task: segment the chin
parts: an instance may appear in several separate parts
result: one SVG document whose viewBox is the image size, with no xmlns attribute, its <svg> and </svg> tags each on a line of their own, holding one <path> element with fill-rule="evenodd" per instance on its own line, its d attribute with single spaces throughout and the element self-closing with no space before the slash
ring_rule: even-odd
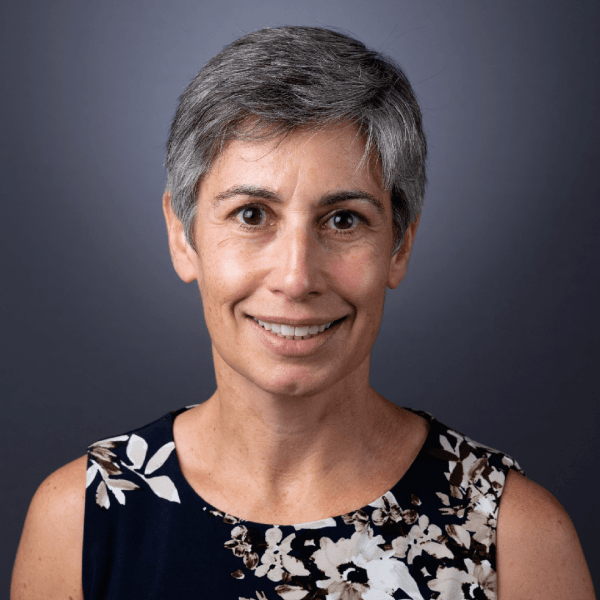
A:
<svg viewBox="0 0 600 600">
<path fill-rule="evenodd" d="M 344 374 L 336 373 L 316 372 L 304 368 L 298 369 L 291 368 L 288 366 L 271 372 L 268 376 L 260 377 L 249 377 L 250 381 L 256 386 L 265 392 L 277 396 L 296 398 L 309 397 L 323 392 L 333 387 L 344 378 Z"/>
<path fill-rule="evenodd" d="M 310 378 L 303 378 L 284 377 L 280 378 L 273 378 L 266 381 L 254 381 L 255 385 L 264 391 L 275 396 L 281 396 L 294 398 L 309 397 L 325 390 L 329 386 L 321 381 L 315 381 Z"/>
</svg>

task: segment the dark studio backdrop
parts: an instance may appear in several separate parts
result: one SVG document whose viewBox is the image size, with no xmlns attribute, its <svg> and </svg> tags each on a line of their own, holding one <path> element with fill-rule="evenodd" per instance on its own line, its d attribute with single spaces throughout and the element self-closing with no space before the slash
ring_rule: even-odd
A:
<svg viewBox="0 0 600 600">
<path fill-rule="evenodd" d="M 398 290 L 388 294 L 385 316 L 372 358 L 372 386 L 399 404 L 427 410 L 443 422 L 515 457 L 530 477 L 551 491 L 572 515 L 599 590 L 599 491 L 598 300 L 599 154 L 599 5 L 593 1 L 339 0 L 175 0 L 111 0 L 103 2 L 23 0 L 5 2 L 2 10 L 1 279 L 0 373 L 2 484 L 1 502 L 0 587 L 6 590 L 29 500 L 47 474 L 85 453 L 88 443 L 146 424 L 171 410 L 209 398 L 214 389 L 211 353 L 196 285 L 185 286 L 172 270 L 161 209 L 165 141 L 179 95 L 204 62 L 241 34 L 261 27 L 288 24 L 333 26 L 392 56 L 404 67 L 421 101 L 430 150 L 426 202 L 408 273 Z"/>
</svg>

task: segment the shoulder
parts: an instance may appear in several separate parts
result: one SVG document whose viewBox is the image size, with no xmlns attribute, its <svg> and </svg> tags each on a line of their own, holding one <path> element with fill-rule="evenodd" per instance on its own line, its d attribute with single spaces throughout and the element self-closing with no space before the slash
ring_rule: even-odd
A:
<svg viewBox="0 0 600 600">
<path fill-rule="evenodd" d="M 474 505 L 484 499 L 491 512 L 495 514 L 498 508 L 500 499 L 503 493 L 506 478 L 509 472 L 515 471 L 522 473 L 520 466 L 512 457 L 489 446 L 482 444 L 432 418 L 432 428 L 428 449 L 428 453 L 435 458 L 440 460 L 445 467 L 451 497 L 459 500 L 468 499 Z"/>
<path fill-rule="evenodd" d="M 103 439 L 92 444 L 88 447 L 89 464 L 86 475 L 86 486 L 95 499 L 92 505 L 107 510 L 114 505 L 126 505 L 131 491 L 138 490 L 151 490 L 157 497 L 180 503 L 179 496 L 176 488 L 169 475 L 177 474 L 177 460 L 173 435 L 173 418 L 182 410 L 169 414 L 141 428 L 116 436 Z M 88 518 L 88 526 L 93 519 Z"/>
<path fill-rule="evenodd" d="M 11 600 L 24 600 L 44 597 L 50 600 L 56 598 L 71 597 L 75 600 L 82 597 L 81 580 L 81 562 L 83 539 L 83 529 L 85 502 L 85 488 L 87 457 L 83 456 L 51 474 L 40 486 L 33 497 L 26 519 L 14 567 L 11 594 Z"/>
<path fill-rule="evenodd" d="M 499 600 L 533 600 L 537 598 L 550 600 L 568 597 L 584 600 L 595 600 L 591 579 L 575 529 L 567 513 L 557 500 L 547 490 L 515 471 L 510 471 L 506 479 L 499 510 L 497 530 L 497 564 Z"/>
</svg>

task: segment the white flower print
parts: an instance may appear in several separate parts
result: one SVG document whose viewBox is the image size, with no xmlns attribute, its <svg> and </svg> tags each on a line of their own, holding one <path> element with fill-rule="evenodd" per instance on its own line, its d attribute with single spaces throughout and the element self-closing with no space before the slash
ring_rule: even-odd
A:
<svg viewBox="0 0 600 600">
<path fill-rule="evenodd" d="M 449 469 L 445 476 L 449 479 L 451 495 L 455 498 L 462 499 L 465 493 L 468 493 L 469 487 L 475 487 L 479 493 L 486 494 L 491 491 L 501 490 L 505 480 L 505 475 L 501 470 L 491 468 L 488 461 L 492 454 L 499 454 L 498 451 L 478 443 L 455 431 L 449 431 L 449 435 L 439 435 L 440 443 L 448 459 Z M 453 447 L 448 437 L 457 439 Z"/>
<path fill-rule="evenodd" d="M 256 599 L 259 600 L 267 600 L 267 596 L 262 592 L 258 591 L 256 593 Z M 239 600 L 256 600 L 254 599 L 249 599 L 241 597 L 239 597 Z"/>
<path fill-rule="evenodd" d="M 329 527 L 335 527 L 337 524 L 334 518 L 327 518 L 325 519 L 299 524 L 293 526 L 295 530 L 312 529 L 319 529 Z"/>
<path fill-rule="evenodd" d="M 400 589 L 413 600 L 423 600 L 416 583 L 408 570 L 407 566 L 393 557 L 394 550 L 383 550 L 380 546 L 384 541 L 382 536 L 373 537 L 370 531 L 354 532 L 350 539 L 342 539 L 337 542 L 325 537 L 321 538 L 321 547 L 312 557 L 316 566 L 323 572 L 327 579 L 318 581 L 317 586 L 327 591 L 327 600 L 392 600 L 395 592 Z"/>
<path fill-rule="evenodd" d="M 232 529 L 231 533 L 232 539 L 225 542 L 224 546 L 232 551 L 235 556 L 243 558 L 245 567 L 251 570 L 255 569 L 258 563 L 259 559 L 254 543 L 252 532 L 244 525 L 238 525 Z M 255 545 L 258 547 L 262 545 L 260 541 Z"/>
<path fill-rule="evenodd" d="M 149 459 L 143 474 L 139 470 L 143 465 L 146 458 L 148 446 L 147 442 L 135 433 L 130 436 L 124 435 L 99 441 L 89 447 L 90 464 L 86 476 L 86 487 L 90 486 L 99 472 L 102 479 L 98 486 L 96 494 L 96 502 L 102 508 L 107 510 L 110 506 L 110 498 L 108 491 L 110 490 L 120 504 L 124 505 L 126 498 L 124 492 L 139 489 L 137 484 L 127 479 L 115 479 L 114 475 L 122 475 L 122 466 L 134 473 L 149 485 L 151 490 L 159 497 L 173 502 L 180 502 L 178 493 L 171 479 L 166 476 L 147 477 L 164 465 L 174 448 L 174 441 L 165 444 Z M 122 461 L 112 450 L 128 441 L 126 452 L 130 465 Z"/>
<path fill-rule="evenodd" d="M 287 585 L 289 584 L 284 584 L 276 587 L 275 589 L 279 596 L 285 600 L 302 600 L 307 597 L 309 593 L 306 589 L 297 586 Z"/>
<path fill-rule="evenodd" d="M 472 499 L 467 511 L 467 517 L 463 525 L 465 530 L 471 532 L 472 539 L 485 546 L 488 553 L 495 540 L 495 533 L 497 525 L 496 514 L 497 516 L 498 505 L 494 495 L 492 494 L 485 495 L 481 494 L 476 494 Z"/>
<path fill-rule="evenodd" d="M 208 511 L 211 516 L 218 517 L 222 518 L 223 522 L 229 524 L 236 524 L 242 521 L 238 518 L 222 511 L 216 510 L 218 509 L 214 509 Z M 206 510 L 206 507 L 203 509 Z"/>
<path fill-rule="evenodd" d="M 412 526 L 407 536 L 402 536 L 391 541 L 395 556 L 402 558 L 406 557 L 408 564 L 412 564 L 416 556 L 420 556 L 423 551 L 437 558 L 452 558 L 453 554 L 445 545 L 439 542 L 443 539 L 443 533 L 438 526 L 430 523 L 427 515 L 421 515 L 417 523 Z"/>
<path fill-rule="evenodd" d="M 448 524 L 445 528 L 446 532 L 458 545 L 463 547 L 469 549 L 471 545 L 471 537 L 466 529 L 459 525 L 453 524 Z"/>
<path fill-rule="evenodd" d="M 418 519 L 418 514 L 414 509 L 402 510 L 392 492 L 389 491 L 368 506 L 376 507 L 372 514 L 372 520 L 375 525 L 380 526 L 389 521 L 397 522 L 404 522 L 409 525 L 413 524 Z"/>
<path fill-rule="evenodd" d="M 420 456 L 422 472 L 415 468 L 410 477 L 370 504 L 341 516 L 292 526 L 274 526 L 246 522 L 206 504 L 201 512 L 213 521 L 210 529 L 225 528 L 215 550 L 226 563 L 234 598 L 240 600 L 496 600 L 495 545 L 498 507 L 508 469 L 518 467 L 513 460 L 436 422 L 432 422 L 433 430 Z M 141 490 L 154 491 L 143 496 L 151 500 L 155 495 L 173 502 L 180 502 L 175 485 L 181 475 L 176 461 L 169 459 L 174 449 L 171 435 L 158 437 L 158 429 L 152 428 L 100 441 L 90 447 L 87 480 L 89 499 L 104 509 L 114 510 L 133 497 L 144 502 Z M 195 506 L 177 508 L 180 515 Z M 170 504 L 161 502 L 160 512 Z"/>
<path fill-rule="evenodd" d="M 465 560 L 466 571 L 453 567 L 439 567 L 436 573 L 436 578 L 428 583 L 429 588 L 439 593 L 438 600 L 473 600 L 481 597 L 481 591 L 488 600 L 495 600 L 497 591 L 496 573 L 488 561 L 484 561 L 480 564 L 476 564 L 470 559 Z"/>
<path fill-rule="evenodd" d="M 90 456 L 90 465 L 87 470 L 86 477 L 86 488 L 90 486 L 95 479 L 97 474 L 100 473 L 102 479 L 99 484 L 96 491 L 96 503 L 102 508 L 107 510 L 110 506 L 110 502 L 109 489 L 121 505 L 125 504 L 125 496 L 124 491 L 138 489 L 139 486 L 129 480 L 123 479 L 111 478 L 111 476 L 121 475 L 120 462 L 118 457 L 112 450 L 127 440 L 128 436 L 124 435 L 100 441 L 90 446 L 89 454 Z"/>
<path fill-rule="evenodd" d="M 370 525 L 370 517 L 364 510 L 359 510 L 354 512 L 343 515 L 342 516 L 343 521 L 348 525 L 353 524 L 357 532 L 362 532 L 368 529 Z"/>
<path fill-rule="evenodd" d="M 516 461 L 511 457 L 507 455 L 502 455 L 502 464 L 509 468 L 513 468 L 517 470 L 518 471 L 522 471 L 522 470 L 517 461 Z M 498 453 L 501 454 L 503 453 Z"/>
<path fill-rule="evenodd" d="M 450 506 L 450 500 L 447 494 L 436 492 L 437 497 L 441 500 L 443 506 L 439 508 L 440 513 L 444 515 L 453 515 L 461 519 L 463 519 L 466 511 L 466 507 L 462 505 L 456 506 Z"/>
<path fill-rule="evenodd" d="M 282 541 L 282 533 L 280 527 L 274 527 L 266 531 L 265 538 L 267 544 L 267 548 L 261 558 L 261 564 L 256 568 L 255 573 L 257 577 L 263 577 L 265 574 L 271 581 L 281 581 L 286 573 L 288 573 L 293 576 L 305 576 L 310 574 L 299 560 L 289 555 L 292 540 L 294 539 L 296 534 L 293 533 L 289 535 Z"/>
</svg>

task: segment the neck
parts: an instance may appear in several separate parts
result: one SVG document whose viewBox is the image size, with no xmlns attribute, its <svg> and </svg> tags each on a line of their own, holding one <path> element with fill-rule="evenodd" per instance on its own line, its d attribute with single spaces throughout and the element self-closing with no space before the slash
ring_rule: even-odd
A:
<svg viewBox="0 0 600 600">
<path fill-rule="evenodd" d="M 235 465 L 234 471 L 242 473 L 269 497 L 283 495 L 295 488 L 314 489 L 320 482 L 350 470 L 367 469 L 371 466 L 365 457 L 380 455 L 384 445 L 398 427 L 399 412 L 396 407 L 377 394 L 368 384 L 369 358 L 348 376 L 323 391 L 302 397 L 273 394 L 260 389 L 238 373 L 231 370 L 215 351 L 215 366 L 218 390 L 198 411 L 198 430 L 203 432 L 202 452 L 208 464 L 227 472 Z"/>
</svg>

